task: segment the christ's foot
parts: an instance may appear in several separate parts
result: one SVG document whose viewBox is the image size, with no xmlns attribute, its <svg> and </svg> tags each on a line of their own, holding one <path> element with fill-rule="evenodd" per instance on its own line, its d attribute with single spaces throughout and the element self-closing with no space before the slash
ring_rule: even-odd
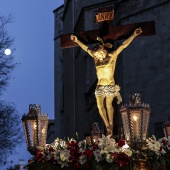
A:
<svg viewBox="0 0 170 170">
<path fill-rule="evenodd" d="M 106 136 L 112 136 L 113 134 L 112 130 L 112 126 L 111 125 L 106 127 L 106 132 L 107 130 Z"/>
</svg>

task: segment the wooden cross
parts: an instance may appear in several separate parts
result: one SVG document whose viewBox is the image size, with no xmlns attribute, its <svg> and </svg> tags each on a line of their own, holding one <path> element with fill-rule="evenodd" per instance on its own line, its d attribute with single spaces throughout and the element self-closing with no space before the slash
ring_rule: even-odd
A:
<svg viewBox="0 0 170 170">
<path fill-rule="evenodd" d="M 116 26 L 109 26 L 109 30 L 107 35 L 103 36 L 103 40 L 106 41 L 114 42 L 116 40 L 126 39 L 132 34 L 135 29 L 136 28 L 141 27 L 142 29 L 142 33 L 138 36 L 143 36 L 154 35 L 155 33 L 155 25 L 154 21 L 148 21 L 146 22 L 134 23 L 132 24 Z M 100 32 L 100 29 L 97 29 L 93 30 L 79 32 L 76 32 L 74 33 L 83 43 L 88 44 L 94 44 L 98 43 L 97 38 Z M 71 34 L 63 34 L 60 39 L 61 47 L 62 49 L 74 47 L 78 46 L 78 44 L 69 39 Z"/>
<path fill-rule="evenodd" d="M 112 43 L 116 40 L 126 39 L 133 33 L 136 28 L 141 27 L 142 29 L 142 34 L 138 35 L 141 36 L 155 35 L 155 26 L 154 21 L 151 21 L 136 23 L 125 25 L 114 26 L 112 25 L 111 24 L 114 17 L 114 10 L 111 8 L 113 7 L 104 7 L 106 8 L 101 8 L 97 11 L 99 11 L 98 15 L 96 15 L 96 21 L 99 23 L 100 27 L 101 28 L 93 30 L 77 32 L 74 33 L 83 43 L 88 44 L 94 44 L 99 43 L 97 40 L 97 36 L 99 36 L 102 34 L 103 34 L 101 38 L 106 42 L 108 41 L 108 42 Z M 65 48 L 69 48 L 78 46 L 78 44 L 69 39 L 71 34 L 62 34 L 60 38 L 61 48 L 63 49 Z M 104 31 L 105 33 L 105 34 L 103 33 Z M 110 23 L 108 24 L 105 23 Z M 107 25 L 106 27 L 104 26 Z"/>
</svg>

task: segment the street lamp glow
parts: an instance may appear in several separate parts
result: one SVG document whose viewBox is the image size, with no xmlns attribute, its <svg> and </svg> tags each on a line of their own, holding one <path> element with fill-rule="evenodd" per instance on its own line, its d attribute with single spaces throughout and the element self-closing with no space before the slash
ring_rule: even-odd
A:
<svg viewBox="0 0 170 170">
<path fill-rule="evenodd" d="M 4 53 L 7 55 L 10 55 L 11 54 L 11 50 L 10 49 L 6 49 Z"/>
</svg>

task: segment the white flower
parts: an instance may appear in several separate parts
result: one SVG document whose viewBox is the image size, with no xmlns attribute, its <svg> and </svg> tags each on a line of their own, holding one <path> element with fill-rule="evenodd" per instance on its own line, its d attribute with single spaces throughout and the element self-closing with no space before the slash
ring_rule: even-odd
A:
<svg viewBox="0 0 170 170">
<path fill-rule="evenodd" d="M 81 153 L 85 152 L 86 148 L 86 140 L 82 140 L 84 141 L 80 141 L 78 144 L 79 148 L 79 152 Z"/>
<path fill-rule="evenodd" d="M 60 139 L 58 138 L 52 143 L 51 144 L 53 147 L 54 148 L 56 149 L 60 144 Z"/>
<path fill-rule="evenodd" d="M 106 160 L 108 163 L 112 163 L 113 161 L 112 156 L 111 158 L 111 154 L 107 154 L 106 156 Z"/>
<path fill-rule="evenodd" d="M 167 142 L 166 145 L 170 146 L 170 137 L 169 135 L 167 139 L 167 137 L 160 138 L 158 141 L 162 144 L 163 141 L 166 141 Z"/>
<path fill-rule="evenodd" d="M 100 152 L 103 154 L 104 152 L 108 153 L 106 152 L 112 152 L 112 153 L 116 151 L 117 147 L 115 140 L 116 139 L 110 138 L 108 135 L 107 137 L 103 135 L 102 134 L 102 138 L 99 138 L 99 140 L 98 147 L 102 150 L 104 151 Z"/>
<path fill-rule="evenodd" d="M 60 154 L 59 155 L 60 160 L 59 158 L 58 162 L 60 164 L 61 164 L 62 169 L 64 166 L 68 166 L 68 162 L 70 155 L 70 151 L 68 150 L 61 150 Z"/>
<path fill-rule="evenodd" d="M 100 155 L 107 154 L 109 152 L 106 150 L 101 150 L 100 153 Z"/>
<path fill-rule="evenodd" d="M 132 151 L 129 149 L 127 149 L 123 152 L 130 157 L 131 155 L 132 157 Z"/>
<path fill-rule="evenodd" d="M 69 150 L 63 150 L 65 151 L 61 151 L 60 154 L 60 160 L 63 161 L 68 161 L 69 159 L 70 154 Z"/>
<path fill-rule="evenodd" d="M 147 145 L 148 149 L 149 149 L 157 153 L 158 154 L 159 154 L 161 147 L 161 146 L 160 142 L 156 140 L 155 136 L 153 134 L 152 138 L 148 138 L 147 141 Z"/>
<path fill-rule="evenodd" d="M 95 149 L 97 150 L 93 151 L 94 156 L 96 161 L 98 162 L 101 161 L 100 151 L 102 150 L 99 149 Z"/>
<path fill-rule="evenodd" d="M 123 144 L 122 151 L 124 151 L 124 150 L 129 148 L 129 146 L 126 142 L 124 146 Z"/>
<path fill-rule="evenodd" d="M 81 165 L 85 164 L 86 160 L 87 162 L 87 159 L 85 155 L 83 155 L 79 157 L 79 160 L 80 164 L 83 164 Z"/>
</svg>

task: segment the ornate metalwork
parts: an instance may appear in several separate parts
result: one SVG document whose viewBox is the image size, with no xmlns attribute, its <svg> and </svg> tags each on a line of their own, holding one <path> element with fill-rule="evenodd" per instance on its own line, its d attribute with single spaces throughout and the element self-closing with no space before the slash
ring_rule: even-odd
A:
<svg viewBox="0 0 170 170">
<path fill-rule="evenodd" d="M 101 138 L 102 133 L 99 127 L 99 123 L 93 123 L 92 129 L 91 132 L 91 137 L 93 142 L 98 143 L 98 138 Z"/>
<path fill-rule="evenodd" d="M 120 110 L 123 124 L 123 126 L 125 137 L 126 142 L 133 148 L 140 148 L 145 142 L 147 134 L 149 122 L 150 114 L 150 106 L 147 104 L 141 103 L 141 95 L 137 93 L 135 93 L 130 96 L 129 104 L 123 105 Z"/>
<path fill-rule="evenodd" d="M 134 170 L 147 170 L 147 160 L 145 159 L 138 159 L 133 161 L 135 162 L 134 166 Z"/>
<path fill-rule="evenodd" d="M 38 146 L 44 147 L 46 144 L 47 131 L 48 123 L 48 116 L 47 114 L 43 114 L 41 113 L 41 109 L 40 105 L 36 104 L 30 104 L 29 107 L 29 112 L 28 114 L 24 114 L 22 117 L 23 126 L 26 140 L 27 146 L 30 153 L 34 155 L 35 154 L 37 149 L 35 148 Z"/>
<path fill-rule="evenodd" d="M 135 93 L 131 94 L 129 99 L 129 103 L 135 105 L 141 104 L 141 95 L 138 93 Z"/>
</svg>

